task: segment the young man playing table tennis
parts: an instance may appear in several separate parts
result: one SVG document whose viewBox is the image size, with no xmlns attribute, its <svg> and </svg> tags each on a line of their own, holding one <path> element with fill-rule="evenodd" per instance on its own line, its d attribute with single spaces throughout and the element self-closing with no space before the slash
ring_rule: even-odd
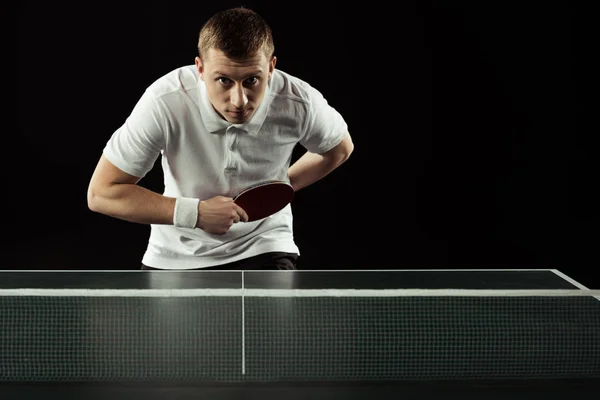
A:
<svg viewBox="0 0 600 400">
<path fill-rule="evenodd" d="M 272 215 L 250 222 L 248 212 L 234 201 L 235 195 L 260 182 L 273 180 L 287 183 L 297 191 L 323 178 L 347 160 L 354 148 L 344 119 L 316 89 L 299 79 L 275 68 L 274 44 L 268 24 L 253 11 L 241 7 L 223 11 L 210 18 L 200 31 L 196 64 L 175 69 L 151 84 L 143 94 L 122 126 L 113 133 L 106 145 L 91 179 L 88 190 L 88 206 L 93 211 L 131 222 L 152 225 L 147 249 L 142 259 L 142 269 L 295 269 L 299 251 L 293 237 L 292 214 L 289 202 Z M 162 196 L 137 184 L 151 169 L 161 154 L 165 186 Z M 290 166 L 292 153 L 297 143 L 305 148 L 307 152 Z"/>
</svg>

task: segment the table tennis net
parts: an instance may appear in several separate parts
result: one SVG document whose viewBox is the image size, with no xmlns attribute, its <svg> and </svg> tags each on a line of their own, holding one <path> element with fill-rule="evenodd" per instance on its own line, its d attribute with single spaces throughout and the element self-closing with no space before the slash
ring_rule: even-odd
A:
<svg viewBox="0 0 600 400">
<path fill-rule="evenodd" d="M 331 381 L 492 379 L 600 377 L 600 292 L 588 290 L 506 291 L 458 290 L 347 290 L 253 289 L 135 290 L 15 289 L 0 291 L 0 381 L 198 381 L 221 382 L 272 381 Z"/>
</svg>

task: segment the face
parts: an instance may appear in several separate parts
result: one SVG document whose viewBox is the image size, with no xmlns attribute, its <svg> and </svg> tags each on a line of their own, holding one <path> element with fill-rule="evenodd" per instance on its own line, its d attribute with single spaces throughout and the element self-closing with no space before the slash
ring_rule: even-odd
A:
<svg viewBox="0 0 600 400">
<path fill-rule="evenodd" d="M 203 61 L 197 56 L 195 61 L 200 77 L 205 83 L 209 99 L 213 107 L 222 118 L 233 124 L 240 124 L 250 120 L 263 100 L 268 81 L 272 74 L 275 67 L 276 58 L 268 59 L 262 51 L 253 56 L 243 60 L 231 60 L 221 50 L 211 49 Z"/>
</svg>

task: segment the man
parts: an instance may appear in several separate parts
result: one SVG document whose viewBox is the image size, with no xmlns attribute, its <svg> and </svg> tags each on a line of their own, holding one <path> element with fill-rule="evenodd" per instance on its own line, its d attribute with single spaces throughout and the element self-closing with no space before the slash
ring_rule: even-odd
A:
<svg viewBox="0 0 600 400">
<path fill-rule="evenodd" d="M 142 259 L 142 269 L 296 269 L 299 250 L 294 241 L 291 209 L 290 205 L 273 215 L 258 221 L 249 222 L 247 213 L 233 202 L 233 196 L 248 186 L 266 180 L 285 180 L 297 191 L 321 179 L 345 162 L 354 149 L 345 121 L 318 91 L 305 82 L 275 68 L 274 44 L 270 28 L 260 16 L 250 9 L 240 7 L 222 11 L 211 17 L 201 29 L 195 65 L 180 67 L 160 78 L 147 88 L 125 122 L 109 139 L 90 181 L 87 198 L 90 210 L 127 221 L 152 225 L 147 249 Z M 165 186 L 162 196 L 137 184 L 151 169 L 160 154 Z M 290 167 L 292 153 L 297 143 L 308 150 Z"/>
</svg>

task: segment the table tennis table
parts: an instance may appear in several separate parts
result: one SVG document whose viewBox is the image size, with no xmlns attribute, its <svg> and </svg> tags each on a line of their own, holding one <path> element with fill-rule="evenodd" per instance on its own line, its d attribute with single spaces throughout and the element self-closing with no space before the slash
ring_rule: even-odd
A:
<svg viewBox="0 0 600 400">
<path fill-rule="evenodd" d="M 542 394 L 545 399 L 586 397 L 600 389 L 600 291 L 590 289 L 557 270 L 483 270 L 469 269 L 389 270 L 211 271 L 82 271 L 30 270 L 0 272 L 0 399 L 142 399 L 232 399 L 241 398 L 282 399 L 354 399 L 445 398 L 460 394 L 461 398 L 518 399 Z"/>
</svg>

